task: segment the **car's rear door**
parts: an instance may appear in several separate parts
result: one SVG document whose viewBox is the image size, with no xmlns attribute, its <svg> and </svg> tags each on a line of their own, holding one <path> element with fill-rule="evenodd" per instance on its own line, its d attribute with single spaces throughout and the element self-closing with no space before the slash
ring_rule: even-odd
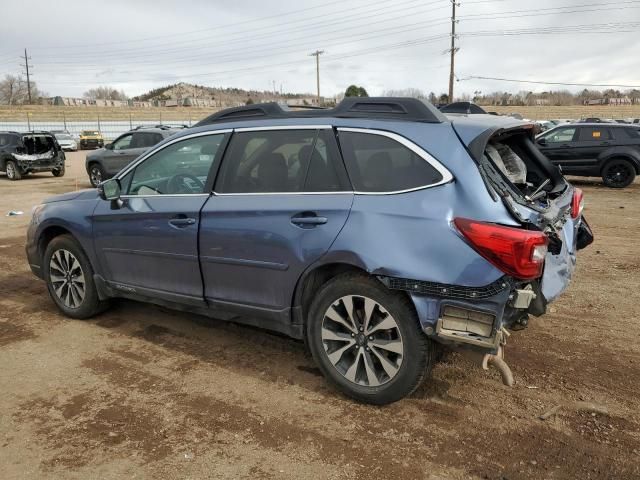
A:
<svg viewBox="0 0 640 480">
<path fill-rule="evenodd" d="M 563 170 L 567 173 L 577 173 L 599 175 L 599 158 L 600 154 L 611 147 L 613 142 L 611 129 L 606 127 L 606 123 L 601 126 L 580 126 L 576 135 L 576 139 L 571 150 L 574 152 L 570 167 Z"/>
<path fill-rule="evenodd" d="M 288 313 L 296 283 L 303 271 L 327 251 L 346 222 L 354 198 L 332 129 L 323 126 L 289 128 L 237 129 L 233 135 L 215 184 L 215 192 L 202 209 L 200 235 L 200 255 L 206 298 L 210 305 L 233 305 L 256 310 L 277 316 Z"/>
<path fill-rule="evenodd" d="M 200 273 L 198 255 L 198 232 L 200 225 L 200 211 L 210 195 L 215 170 L 221 156 L 227 137 L 225 133 L 208 132 L 179 139 L 168 144 L 127 171 L 120 178 L 123 192 L 121 205 L 117 206 L 107 201 L 99 202 L 94 213 L 94 243 L 103 274 L 111 287 L 117 291 L 188 304 L 204 305 L 202 279 Z"/>
</svg>

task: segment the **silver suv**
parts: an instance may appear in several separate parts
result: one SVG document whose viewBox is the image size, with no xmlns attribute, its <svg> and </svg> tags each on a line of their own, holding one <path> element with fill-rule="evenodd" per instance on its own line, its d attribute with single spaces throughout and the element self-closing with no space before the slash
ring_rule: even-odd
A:
<svg viewBox="0 0 640 480">
<path fill-rule="evenodd" d="M 163 125 L 148 127 L 141 126 L 120 136 L 116 140 L 100 149 L 88 154 L 86 158 L 86 170 L 89 176 L 91 184 L 96 187 L 103 181 L 112 177 L 135 159 L 146 151 L 166 138 L 172 135 L 184 127 L 176 127 Z"/>
</svg>

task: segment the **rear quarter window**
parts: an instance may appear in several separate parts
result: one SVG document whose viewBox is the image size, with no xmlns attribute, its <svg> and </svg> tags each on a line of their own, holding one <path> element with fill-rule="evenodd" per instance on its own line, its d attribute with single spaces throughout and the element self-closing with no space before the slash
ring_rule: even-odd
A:
<svg viewBox="0 0 640 480">
<path fill-rule="evenodd" d="M 380 134 L 339 130 L 339 139 L 348 173 L 355 191 L 376 193 L 395 192 L 416 189 L 436 184 L 443 180 L 443 174 L 425 159 L 399 141 Z"/>
<path fill-rule="evenodd" d="M 629 139 L 640 140 L 640 128 L 623 128 L 618 130 L 622 131 L 622 135 L 617 135 L 622 139 Z"/>
</svg>

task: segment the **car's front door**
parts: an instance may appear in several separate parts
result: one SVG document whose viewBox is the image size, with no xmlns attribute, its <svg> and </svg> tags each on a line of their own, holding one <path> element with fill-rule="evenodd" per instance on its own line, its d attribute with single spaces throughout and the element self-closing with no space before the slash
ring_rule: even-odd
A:
<svg viewBox="0 0 640 480">
<path fill-rule="evenodd" d="M 206 298 L 211 306 L 241 306 L 260 310 L 263 317 L 269 312 L 274 315 L 286 314 L 290 306 L 295 285 L 303 271 L 327 251 L 346 222 L 354 196 L 331 128 L 316 127 L 308 128 L 301 127 L 294 129 L 235 130 L 216 181 L 215 192 L 202 209 L 200 236 L 200 255 Z"/>
<path fill-rule="evenodd" d="M 575 158 L 575 152 L 572 148 L 577 128 L 574 126 L 569 126 L 565 127 L 560 127 L 549 132 L 541 136 L 537 143 L 540 150 L 555 164 L 561 166 L 564 171 L 566 165 L 570 167 Z"/>
<path fill-rule="evenodd" d="M 209 132 L 171 142 L 124 173 L 120 179 L 123 193 L 120 205 L 106 201 L 100 202 L 93 215 L 95 247 L 105 278 L 113 288 L 121 292 L 138 294 L 183 303 L 204 304 L 203 289 L 198 260 L 198 232 L 200 225 L 200 211 L 210 195 L 214 172 L 220 159 L 226 139 L 225 133 Z"/>
<path fill-rule="evenodd" d="M 131 150 L 131 145 L 133 138 L 133 134 L 129 133 L 118 137 L 110 146 L 106 147 L 103 154 L 102 165 L 105 172 L 108 176 L 113 176 L 121 170 L 133 160 L 137 155 Z"/>
</svg>

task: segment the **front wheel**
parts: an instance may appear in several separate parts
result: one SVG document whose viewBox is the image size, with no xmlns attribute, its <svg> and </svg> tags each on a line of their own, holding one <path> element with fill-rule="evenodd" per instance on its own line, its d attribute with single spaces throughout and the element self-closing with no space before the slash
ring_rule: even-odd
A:
<svg viewBox="0 0 640 480">
<path fill-rule="evenodd" d="M 22 174 L 17 164 L 12 159 L 6 162 L 5 168 L 6 174 L 9 179 L 13 181 L 22 179 Z"/>
<path fill-rule="evenodd" d="M 603 181 L 606 186 L 612 188 L 623 188 L 628 186 L 635 180 L 636 172 L 634 165 L 630 161 L 623 159 L 613 159 L 606 165 L 602 172 Z"/>
<path fill-rule="evenodd" d="M 93 187 L 97 187 L 105 178 L 104 172 L 101 166 L 97 163 L 90 164 L 89 173 L 90 181 Z"/>
<path fill-rule="evenodd" d="M 61 235 L 51 240 L 45 251 L 42 267 L 44 271 L 46 284 L 51 297 L 61 311 L 66 315 L 73 318 L 84 319 L 89 318 L 104 310 L 108 306 L 107 302 L 100 300 L 97 291 L 93 278 L 93 270 L 87 256 L 74 238 L 69 235 Z"/>
<path fill-rule="evenodd" d="M 323 373 L 337 388 L 350 397 L 366 403 L 381 405 L 394 402 L 412 393 L 430 371 L 434 362 L 435 350 L 431 342 L 422 331 L 414 308 L 409 298 L 398 292 L 392 292 L 379 282 L 363 274 L 349 273 L 337 277 L 322 287 L 310 308 L 306 335 L 309 347 L 314 359 Z"/>
</svg>

